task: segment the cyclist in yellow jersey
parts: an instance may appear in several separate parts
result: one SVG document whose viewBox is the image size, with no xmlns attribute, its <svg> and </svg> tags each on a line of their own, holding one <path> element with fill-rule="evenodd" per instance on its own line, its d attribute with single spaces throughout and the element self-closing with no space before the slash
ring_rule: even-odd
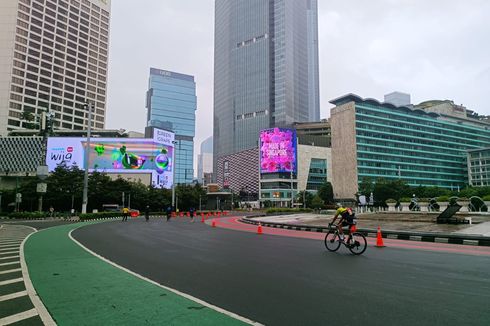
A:
<svg viewBox="0 0 490 326">
<path fill-rule="evenodd" d="M 349 208 L 344 208 L 341 204 L 337 204 L 336 207 L 337 209 L 332 221 L 329 225 L 330 226 L 335 223 L 335 222 L 339 217 L 340 219 L 338 225 L 337 223 L 337 227 L 339 234 L 340 238 L 343 240 L 344 238 L 342 226 L 350 226 L 353 224 L 353 220 L 355 217 L 354 212 Z"/>
</svg>

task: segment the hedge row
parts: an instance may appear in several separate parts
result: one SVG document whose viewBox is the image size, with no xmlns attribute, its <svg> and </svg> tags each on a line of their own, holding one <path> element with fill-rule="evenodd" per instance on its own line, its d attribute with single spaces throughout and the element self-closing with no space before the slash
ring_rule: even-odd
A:
<svg viewBox="0 0 490 326">
<path fill-rule="evenodd" d="M 47 218 L 49 217 L 49 213 L 43 212 L 12 212 L 12 213 L 7 214 L 8 218 L 15 219 L 38 219 Z"/>
<path fill-rule="evenodd" d="M 308 208 L 270 208 L 266 210 L 266 214 L 285 213 L 291 213 L 308 212 L 308 213 L 313 211 L 312 209 Z"/>
</svg>

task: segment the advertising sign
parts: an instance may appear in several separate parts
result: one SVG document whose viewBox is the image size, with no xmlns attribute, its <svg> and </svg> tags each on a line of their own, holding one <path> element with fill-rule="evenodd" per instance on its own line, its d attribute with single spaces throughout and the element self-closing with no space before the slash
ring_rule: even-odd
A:
<svg viewBox="0 0 490 326">
<path fill-rule="evenodd" d="M 296 172 L 296 156 L 297 152 L 296 139 L 296 131 L 292 129 L 273 128 L 273 129 L 262 130 L 260 134 L 260 161 L 261 173 Z"/>
<path fill-rule="evenodd" d="M 171 188 L 173 181 L 173 157 L 174 149 L 173 140 L 174 134 L 166 131 L 158 137 L 156 132 L 154 139 L 136 138 L 91 138 L 89 153 L 89 163 L 88 168 L 90 172 L 97 170 L 98 171 L 108 173 L 150 173 L 152 176 L 152 184 L 158 188 Z M 86 138 L 50 137 L 48 141 L 46 161 L 49 171 L 53 171 L 56 167 L 62 164 L 69 167 L 75 165 L 81 169 L 85 169 L 84 162 L 84 156 L 86 148 Z"/>
</svg>

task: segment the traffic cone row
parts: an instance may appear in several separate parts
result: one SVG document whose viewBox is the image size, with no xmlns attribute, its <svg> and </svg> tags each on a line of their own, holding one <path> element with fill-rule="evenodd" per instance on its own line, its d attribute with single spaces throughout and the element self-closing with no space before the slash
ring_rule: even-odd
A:
<svg viewBox="0 0 490 326">
<path fill-rule="evenodd" d="M 263 234 L 263 232 L 262 227 L 260 222 L 258 225 L 257 232 L 258 235 Z"/>
<path fill-rule="evenodd" d="M 378 225 L 377 233 L 377 237 L 376 246 L 374 247 L 381 248 L 386 246 L 384 245 L 382 236 L 380 227 Z"/>
</svg>

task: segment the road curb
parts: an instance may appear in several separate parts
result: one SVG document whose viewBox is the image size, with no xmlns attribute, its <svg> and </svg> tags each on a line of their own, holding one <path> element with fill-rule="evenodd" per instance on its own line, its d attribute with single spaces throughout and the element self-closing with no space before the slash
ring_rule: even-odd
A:
<svg viewBox="0 0 490 326">
<path fill-rule="evenodd" d="M 382 231 L 382 238 L 414 241 L 431 242 L 479 246 L 490 246 L 490 237 L 479 236 L 475 235 L 449 234 L 430 232 L 391 231 Z M 266 222 L 258 220 L 253 220 L 248 217 L 243 217 L 238 220 L 244 223 L 256 225 L 260 224 L 267 227 L 288 229 L 289 230 L 325 233 L 330 229 L 328 227 L 307 225 L 270 222 Z M 362 233 L 368 237 L 376 237 L 377 233 L 377 229 L 364 229 L 358 228 L 357 231 Z"/>
</svg>

